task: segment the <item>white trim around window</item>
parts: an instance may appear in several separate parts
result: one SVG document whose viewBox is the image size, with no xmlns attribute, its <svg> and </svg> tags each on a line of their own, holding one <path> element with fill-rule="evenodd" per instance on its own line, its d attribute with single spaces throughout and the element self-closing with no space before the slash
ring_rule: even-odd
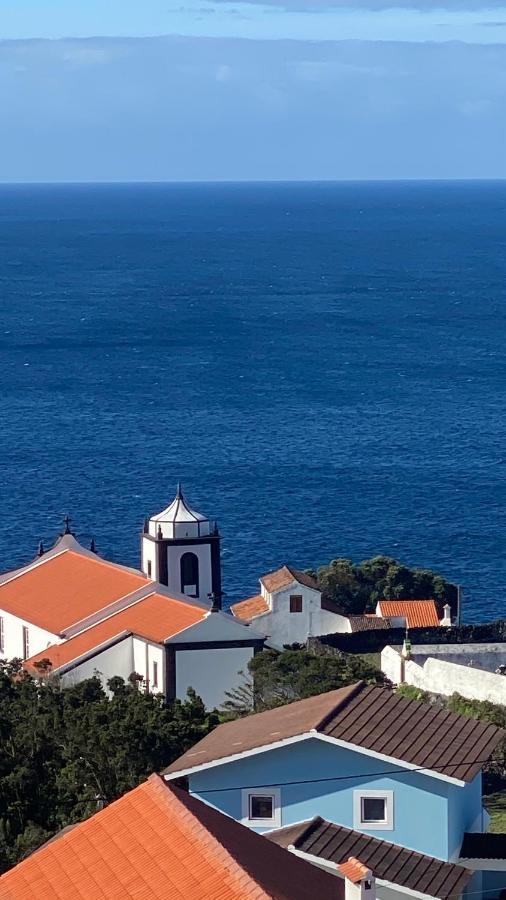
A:
<svg viewBox="0 0 506 900">
<path fill-rule="evenodd" d="M 393 830 L 394 826 L 394 792 L 391 790 L 363 790 L 355 790 L 353 798 L 354 829 L 371 831 L 382 830 Z M 371 805 L 379 806 L 374 801 L 384 801 L 383 806 L 383 813 L 376 818 L 369 813 L 367 809 L 367 800 L 373 801 Z"/>
<path fill-rule="evenodd" d="M 241 794 L 242 804 L 242 814 L 241 823 L 250 827 L 277 828 L 282 826 L 281 815 L 281 793 L 279 788 L 267 787 L 269 788 L 256 787 L 242 790 Z M 271 815 L 262 815 L 260 810 L 270 807 L 270 811 Z"/>
</svg>

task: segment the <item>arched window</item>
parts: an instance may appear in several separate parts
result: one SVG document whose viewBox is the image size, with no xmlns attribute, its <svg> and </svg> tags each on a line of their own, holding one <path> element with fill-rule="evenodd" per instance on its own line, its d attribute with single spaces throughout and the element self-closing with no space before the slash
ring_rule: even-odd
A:
<svg viewBox="0 0 506 900">
<path fill-rule="evenodd" d="M 198 597 L 199 593 L 199 566 L 198 557 L 193 552 L 187 552 L 182 555 L 180 562 L 181 578 L 181 592 L 189 596 Z"/>
</svg>

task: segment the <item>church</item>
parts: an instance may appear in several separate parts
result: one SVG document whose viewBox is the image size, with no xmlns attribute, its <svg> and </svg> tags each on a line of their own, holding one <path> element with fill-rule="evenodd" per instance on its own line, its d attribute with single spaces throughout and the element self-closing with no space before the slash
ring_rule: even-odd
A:
<svg viewBox="0 0 506 900">
<path fill-rule="evenodd" d="M 105 687 L 110 677 L 138 674 L 146 691 L 164 694 L 167 700 L 184 699 L 191 686 L 210 709 L 222 705 L 228 691 L 241 685 L 250 658 L 264 646 L 265 636 L 222 610 L 220 535 L 216 524 L 189 506 L 179 485 L 174 501 L 163 511 L 146 519 L 141 537 L 141 569 L 134 569 L 101 559 L 93 547 L 85 548 L 76 540 L 67 518 L 65 530 L 52 549 L 45 551 L 41 544 L 38 556 L 25 567 L 0 575 L 0 659 L 22 658 L 25 669 L 33 674 L 59 676 L 63 685 L 74 684 L 97 673 Z"/>
</svg>

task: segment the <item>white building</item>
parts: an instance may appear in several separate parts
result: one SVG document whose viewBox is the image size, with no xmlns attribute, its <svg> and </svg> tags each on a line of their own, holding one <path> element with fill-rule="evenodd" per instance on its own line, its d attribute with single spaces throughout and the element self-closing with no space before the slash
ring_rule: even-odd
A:
<svg viewBox="0 0 506 900">
<path fill-rule="evenodd" d="M 22 658 L 28 670 L 57 672 L 64 684 L 77 682 L 97 673 L 105 684 L 113 676 L 128 678 L 133 672 L 141 677 L 146 690 L 184 699 L 189 687 L 194 688 L 209 708 L 221 705 L 228 690 L 240 686 L 249 661 L 265 642 L 262 635 L 219 609 L 219 595 L 215 595 L 212 606 L 157 582 L 142 572 L 105 561 L 79 544 L 68 528 L 53 549 L 40 555 L 25 567 L 0 576 L 0 659 Z M 159 555 L 161 546 L 167 559 L 178 559 L 182 572 L 184 553 L 194 552 L 199 560 L 196 581 L 190 587 L 213 585 L 219 588 L 211 551 L 207 557 L 199 557 L 203 534 L 181 538 L 176 529 L 174 539 L 166 537 L 154 544 Z M 201 516 L 199 522 L 208 522 Z"/>
<path fill-rule="evenodd" d="M 216 522 L 212 523 L 207 517 L 191 509 L 183 495 L 180 484 L 175 498 L 166 509 L 146 520 L 141 541 L 142 561 L 142 570 L 151 579 L 167 586 L 173 591 L 205 601 L 212 597 L 221 606 L 221 582 L 220 537 Z"/>
<path fill-rule="evenodd" d="M 283 567 L 260 578 L 261 593 L 231 606 L 231 611 L 236 618 L 244 622 L 254 623 L 255 630 L 265 636 L 270 647 L 278 648 L 295 643 L 305 643 L 308 637 L 338 632 L 350 632 L 350 623 L 348 617 L 341 614 L 335 605 L 326 601 L 313 578 L 304 573 L 284 565 Z"/>
</svg>

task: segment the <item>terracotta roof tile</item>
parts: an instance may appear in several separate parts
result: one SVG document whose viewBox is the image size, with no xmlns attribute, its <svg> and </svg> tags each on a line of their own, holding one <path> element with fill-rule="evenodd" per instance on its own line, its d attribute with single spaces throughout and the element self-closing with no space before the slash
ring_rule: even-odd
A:
<svg viewBox="0 0 506 900">
<path fill-rule="evenodd" d="M 211 900 L 313 900 L 315 895 L 324 900 L 342 900 L 344 892 L 333 876 L 319 870 L 180 790 L 167 785 L 154 774 L 143 784 L 30 856 L 0 878 L 0 900 L 38 900 L 41 896 L 55 900 Z"/>
<path fill-rule="evenodd" d="M 220 725 L 170 766 L 165 773 L 172 775 L 250 750 L 260 748 L 314 730 L 343 742 L 380 754 L 384 757 L 463 781 L 471 782 L 504 737 L 503 730 L 481 721 L 455 714 L 420 701 L 409 700 L 385 688 L 370 686 L 360 683 Z"/>
<path fill-rule="evenodd" d="M 359 882 L 369 875 L 370 870 L 358 860 L 354 857 L 350 857 L 347 862 L 343 863 L 338 866 L 339 870 L 342 875 L 353 883 L 357 883 Z"/>
<path fill-rule="evenodd" d="M 379 605 L 382 616 L 387 618 L 402 617 L 406 619 L 408 628 L 429 627 L 436 627 L 440 625 L 440 618 L 435 600 L 379 600 Z"/>
<path fill-rule="evenodd" d="M 346 862 L 351 854 L 359 858 L 363 864 L 369 867 L 375 877 L 414 891 L 418 890 L 440 900 L 449 900 L 460 896 L 465 886 L 472 876 L 472 872 L 464 867 L 421 854 L 381 839 L 358 832 L 316 817 L 310 821 L 269 832 L 268 838 L 284 848 L 293 845 L 298 850 L 321 859 L 340 865 Z M 470 837 L 486 838 L 485 834 Z"/>
<path fill-rule="evenodd" d="M 68 549 L 59 554 L 40 562 L 30 569 L 22 571 L 10 580 L 0 584 L 0 605 L 1 609 L 54 634 L 59 634 L 73 624 L 146 585 L 147 580 L 143 575 L 134 573 L 96 557 L 91 557 Z"/>
<path fill-rule="evenodd" d="M 277 570 L 261 577 L 260 581 L 269 593 L 272 593 L 287 587 L 295 581 L 314 590 L 319 590 L 317 583 L 313 578 L 305 573 L 285 565 Z"/>
<path fill-rule="evenodd" d="M 239 619 L 244 621 L 248 621 L 252 618 L 266 612 L 269 612 L 270 607 L 265 599 L 260 594 L 232 605 L 230 609 L 234 616 Z"/>
<path fill-rule="evenodd" d="M 153 593 L 64 642 L 50 647 L 32 657 L 24 663 L 26 668 L 33 669 L 36 662 L 46 659 L 51 661 L 53 669 L 59 669 L 114 638 L 127 633 L 133 633 L 154 642 L 162 643 L 168 638 L 203 619 L 207 612 L 205 608 L 201 608 L 157 593 Z"/>
</svg>

